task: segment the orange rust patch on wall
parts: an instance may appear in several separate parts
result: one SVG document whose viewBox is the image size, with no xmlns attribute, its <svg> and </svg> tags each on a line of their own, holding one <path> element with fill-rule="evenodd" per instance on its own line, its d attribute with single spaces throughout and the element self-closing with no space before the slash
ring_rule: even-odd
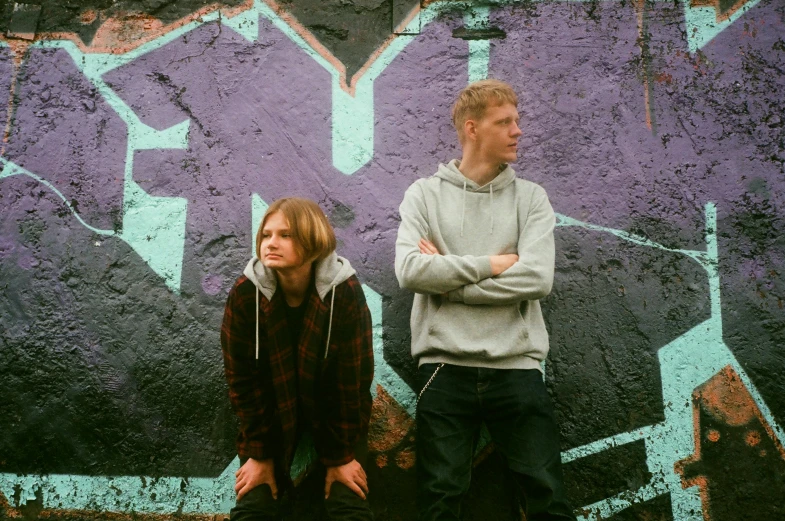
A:
<svg viewBox="0 0 785 521">
<path fill-rule="evenodd" d="M 374 400 L 372 409 L 369 432 L 369 451 L 374 452 L 386 452 L 394 448 L 408 435 L 414 424 L 413 420 L 409 415 L 381 386 L 377 386 L 377 396 Z"/>
<path fill-rule="evenodd" d="M 655 82 L 660 83 L 670 84 L 673 82 L 673 78 L 671 74 L 663 72 L 659 72 L 655 77 Z"/>
<path fill-rule="evenodd" d="M 376 458 L 375 462 L 377 467 L 382 468 L 386 467 L 388 463 L 388 459 L 386 454 L 379 454 Z"/>
<path fill-rule="evenodd" d="M 402 469 L 407 470 L 413 468 L 415 463 L 416 459 L 415 453 L 413 449 L 409 448 L 401 451 L 396 456 L 396 465 Z"/>
<path fill-rule="evenodd" d="M 737 373 L 728 365 L 693 392 L 693 408 L 695 451 L 691 456 L 677 462 L 674 466 L 675 472 L 681 475 L 683 488 L 699 486 L 704 520 L 720 521 L 729 519 L 727 502 L 734 492 L 743 489 L 742 497 L 751 498 L 753 502 L 739 508 L 750 509 L 753 517 L 771 506 L 772 486 L 776 488 L 775 482 L 783 482 L 785 457 L 785 450 Z M 773 459 L 764 460 L 769 454 L 766 447 L 774 450 Z M 753 512 L 756 508 L 765 509 L 757 513 Z M 733 467 L 728 467 L 728 461 L 733 461 Z"/>
<path fill-rule="evenodd" d="M 759 431 L 750 430 L 752 431 L 748 431 L 745 437 L 745 442 L 751 447 L 757 446 L 761 441 L 761 437 Z"/>
<path fill-rule="evenodd" d="M 25 40 L 17 40 L 11 39 L 7 42 L 11 51 L 13 63 L 13 69 L 8 96 L 7 109 L 6 116 L 7 118 L 2 137 L 2 141 L 0 144 L 0 156 L 4 155 L 6 146 L 10 135 L 12 122 L 15 116 L 15 109 L 14 102 L 16 94 L 17 79 L 21 64 L 32 42 Z"/>
<path fill-rule="evenodd" d="M 95 53 L 124 54 L 160 37 L 187 24 L 198 20 L 207 15 L 217 11 L 224 17 L 231 18 L 253 7 L 254 0 L 248 0 L 241 5 L 231 8 L 223 6 L 218 3 L 211 4 L 172 23 L 166 24 L 148 15 L 131 12 L 116 14 L 102 22 L 90 45 L 86 45 L 79 36 L 73 33 L 60 32 L 40 33 L 35 36 L 35 41 L 48 40 L 65 40 L 73 42 L 83 53 Z M 82 16 L 81 23 L 89 24 L 101 15 L 93 11 L 86 11 Z M 0 35 L 0 40 L 4 40 L 10 44 L 16 40 Z"/>
<path fill-rule="evenodd" d="M 91 24 L 98 18 L 98 14 L 93 9 L 82 12 L 80 16 L 80 23 L 87 25 Z"/>
<path fill-rule="evenodd" d="M 701 401 L 706 411 L 717 419 L 730 426 L 742 426 L 750 422 L 755 418 L 757 410 L 756 404 L 736 373 L 728 366 L 696 391 L 694 398 Z"/>
</svg>

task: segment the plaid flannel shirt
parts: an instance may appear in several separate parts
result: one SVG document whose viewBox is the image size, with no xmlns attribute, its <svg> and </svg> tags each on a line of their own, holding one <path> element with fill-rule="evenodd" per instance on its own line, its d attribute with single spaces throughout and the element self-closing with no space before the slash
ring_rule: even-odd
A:
<svg viewBox="0 0 785 521">
<path fill-rule="evenodd" d="M 240 420 L 237 448 L 239 456 L 257 459 L 282 458 L 288 471 L 296 446 L 299 416 L 310 424 L 319 459 L 327 466 L 343 465 L 354 459 L 354 446 L 367 433 L 371 409 L 370 387 L 373 373 L 372 322 L 359 279 L 354 275 L 334 288 L 335 294 L 329 350 L 325 353 L 330 314 L 330 293 L 322 300 L 315 290 L 311 292 L 306 309 L 297 354 L 297 363 L 287 328 L 282 290 L 277 291 L 270 300 L 259 293 L 259 360 L 255 360 L 256 302 L 256 287 L 247 277 L 241 276 L 229 293 L 221 331 L 224 366 L 233 408 Z"/>
</svg>

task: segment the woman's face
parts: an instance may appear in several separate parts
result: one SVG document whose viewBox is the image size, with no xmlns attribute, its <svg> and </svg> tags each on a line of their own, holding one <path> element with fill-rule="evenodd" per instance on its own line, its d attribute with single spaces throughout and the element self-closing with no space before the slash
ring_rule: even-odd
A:
<svg viewBox="0 0 785 521">
<path fill-rule="evenodd" d="M 261 260 L 266 267 L 276 270 L 283 270 L 296 269 L 303 266 L 304 260 L 296 242 L 291 233 L 288 221 L 281 212 L 273 212 L 267 219 L 262 230 L 262 238 L 260 248 Z"/>
</svg>

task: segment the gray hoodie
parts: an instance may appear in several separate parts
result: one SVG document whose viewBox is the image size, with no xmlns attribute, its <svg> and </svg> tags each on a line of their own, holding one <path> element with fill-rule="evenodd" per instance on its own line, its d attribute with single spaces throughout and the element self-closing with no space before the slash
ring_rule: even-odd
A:
<svg viewBox="0 0 785 521">
<path fill-rule="evenodd" d="M 418 180 L 409 187 L 400 206 L 401 221 L 396 242 L 395 272 L 401 287 L 415 292 L 411 318 L 412 354 L 420 363 L 447 363 L 465 366 L 510 369 L 539 369 L 549 350 L 548 337 L 538 299 L 549 294 L 553 283 L 555 251 L 553 233 L 555 217 L 544 189 L 531 182 L 516 178 L 514 170 L 508 166 L 490 183 L 481 187 L 458 171 L 458 160 L 453 160 L 447 165 L 441 164 L 434 176 Z M 498 276 L 491 277 L 490 255 L 516 253 L 520 260 Z M 438 248 L 440 255 L 421 255 L 418 245 L 420 238 L 427 238 Z"/>
<path fill-rule="evenodd" d="M 330 310 L 327 340 L 325 344 L 325 358 L 326 358 L 332 330 L 333 307 L 335 294 L 334 288 L 344 282 L 356 273 L 348 260 L 332 252 L 329 256 L 322 260 L 314 263 L 315 279 L 315 288 L 322 302 L 330 291 L 333 299 L 330 305 Z M 259 291 L 271 302 L 277 287 L 277 278 L 272 270 L 268 268 L 257 258 L 253 257 L 246 266 L 243 273 L 257 288 L 256 297 L 256 359 L 259 359 Z"/>
</svg>

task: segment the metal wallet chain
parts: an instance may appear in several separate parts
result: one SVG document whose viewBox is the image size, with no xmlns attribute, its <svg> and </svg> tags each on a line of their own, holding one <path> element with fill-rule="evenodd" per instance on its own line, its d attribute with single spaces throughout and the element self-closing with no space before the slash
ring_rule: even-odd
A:
<svg viewBox="0 0 785 521">
<path fill-rule="evenodd" d="M 429 379 L 423 387 L 419 393 L 417 399 L 415 406 L 417 406 L 422 396 L 427 389 L 431 384 L 437 374 L 441 368 L 446 364 L 440 363 L 435 370 Z"/>
</svg>

